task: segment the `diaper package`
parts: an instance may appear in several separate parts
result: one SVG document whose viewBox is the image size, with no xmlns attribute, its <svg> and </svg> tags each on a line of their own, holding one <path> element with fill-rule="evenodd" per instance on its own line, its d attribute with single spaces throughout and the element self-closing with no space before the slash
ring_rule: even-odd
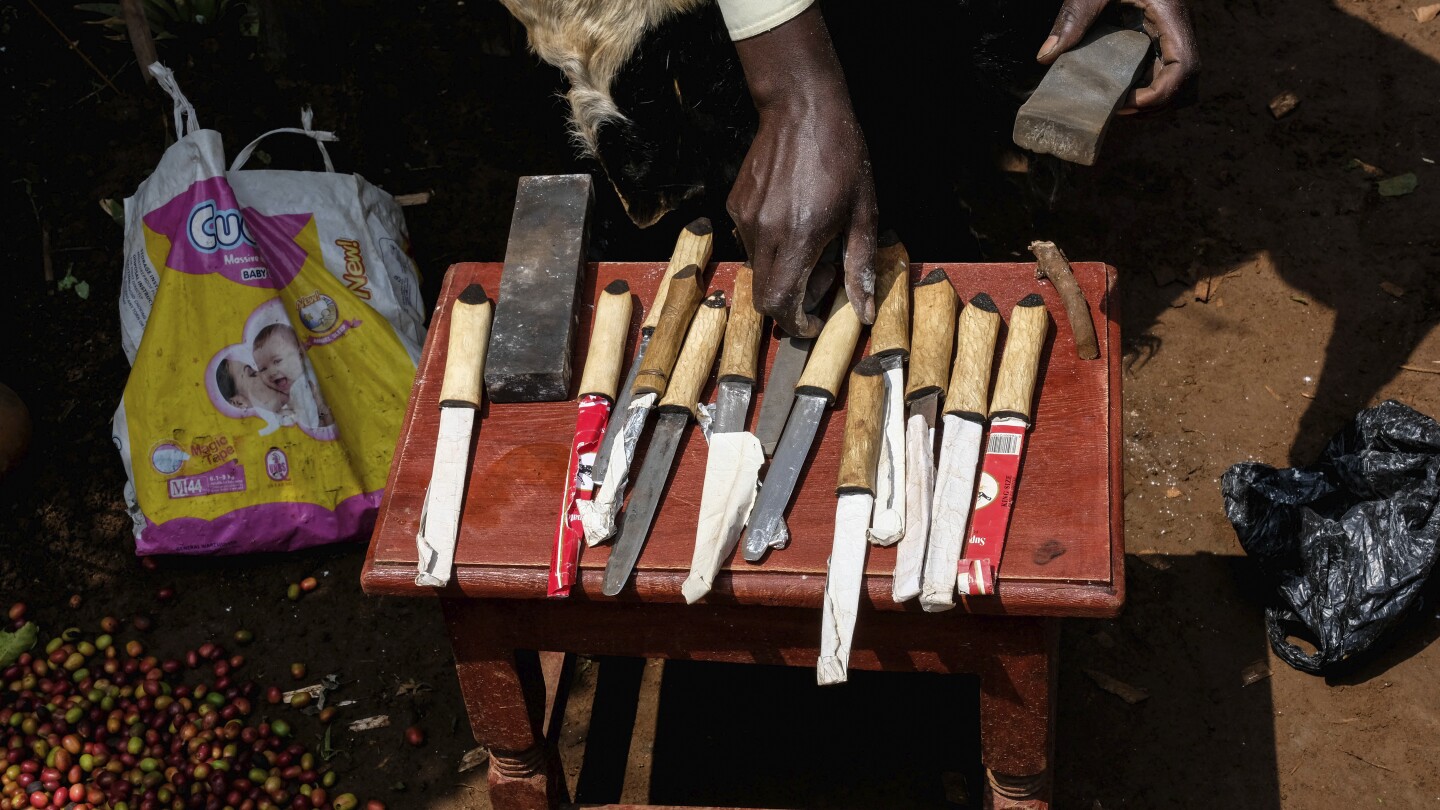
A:
<svg viewBox="0 0 1440 810">
<path fill-rule="evenodd" d="M 336 136 L 312 129 L 308 109 L 300 127 L 269 132 L 241 151 L 227 170 L 219 132 L 203 130 L 169 70 L 158 64 L 151 69 L 175 101 L 176 143 L 166 150 L 155 171 L 125 203 L 125 262 L 120 303 L 123 348 L 132 367 L 112 428 L 127 474 L 126 496 L 139 554 L 227 554 L 285 550 L 367 537 L 373 524 L 424 337 L 424 312 L 401 209 L 389 195 L 359 177 L 335 172 L 323 144 Z M 263 138 L 281 135 L 313 138 L 324 157 L 326 172 L 241 170 Z"/>
</svg>

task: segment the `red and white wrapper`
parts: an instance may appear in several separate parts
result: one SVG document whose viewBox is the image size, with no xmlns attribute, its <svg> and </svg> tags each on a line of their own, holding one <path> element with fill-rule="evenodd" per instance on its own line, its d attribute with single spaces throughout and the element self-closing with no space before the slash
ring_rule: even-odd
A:
<svg viewBox="0 0 1440 810">
<path fill-rule="evenodd" d="M 584 529 L 577 502 L 591 500 L 594 495 L 593 468 L 598 450 L 604 437 L 612 405 L 606 397 L 587 395 L 579 400 L 576 426 L 566 476 L 566 487 L 562 502 L 556 540 L 553 548 L 547 586 L 547 597 L 567 597 L 576 578 L 579 554 L 584 540 Z"/>
<path fill-rule="evenodd" d="M 957 573 L 957 588 L 961 594 L 969 596 L 994 595 L 996 585 L 996 576 L 1001 560 L 1028 426 L 1020 419 L 1000 418 L 992 421 L 977 488 L 975 506 L 969 535 Z"/>
</svg>

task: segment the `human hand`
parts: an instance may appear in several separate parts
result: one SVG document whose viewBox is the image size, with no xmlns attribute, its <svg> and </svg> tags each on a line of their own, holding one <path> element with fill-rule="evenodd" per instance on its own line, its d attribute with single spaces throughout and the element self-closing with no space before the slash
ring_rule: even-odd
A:
<svg viewBox="0 0 1440 810">
<path fill-rule="evenodd" d="M 1157 59 L 1151 85 L 1134 90 L 1119 113 L 1124 114 L 1160 108 L 1175 100 L 1177 93 L 1199 72 L 1200 64 L 1186 0 L 1116 0 L 1121 3 L 1143 9 L 1146 32 L 1159 44 L 1161 56 Z M 1063 53 L 1078 44 L 1098 16 L 1112 0 L 1064 0 L 1051 34 L 1044 42 L 1036 59 L 1043 64 L 1050 64 Z"/>
<path fill-rule="evenodd" d="M 755 305 L 788 333 L 806 337 L 818 334 L 822 320 L 805 312 L 804 301 L 814 268 L 828 242 L 839 236 L 843 241 L 845 286 L 851 302 L 863 323 L 874 321 L 874 262 L 877 214 L 868 151 L 852 108 L 842 73 L 818 8 L 813 6 L 778 28 L 735 43 L 759 114 L 759 127 L 726 203 L 754 272 Z"/>
</svg>

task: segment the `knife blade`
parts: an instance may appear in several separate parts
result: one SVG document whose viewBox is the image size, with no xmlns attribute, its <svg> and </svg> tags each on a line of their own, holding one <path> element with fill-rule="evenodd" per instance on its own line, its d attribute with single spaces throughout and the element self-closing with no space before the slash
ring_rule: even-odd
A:
<svg viewBox="0 0 1440 810">
<path fill-rule="evenodd" d="M 623 502 L 635 448 L 653 407 L 664 394 L 681 345 L 702 295 L 700 268 L 691 264 L 675 275 L 667 286 L 665 302 L 640 370 L 631 389 L 632 400 L 627 408 L 619 442 L 619 452 L 612 451 L 604 479 L 591 502 L 579 502 L 587 544 L 593 546 L 613 535 L 616 529 L 615 520 Z"/>
<path fill-rule="evenodd" d="M 898 542 L 905 532 L 906 514 L 906 476 L 904 426 L 904 367 L 910 352 L 910 275 L 908 254 L 903 244 L 892 233 L 882 234 L 876 254 L 878 307 L 876 320 L 871 333 L 869 353 L 877 358 L 884 370 L 884 398 L 883 427 L 874 495 L 876 506 L 868 535 L 870 542 L 884 547 Z"/>
<path fill-rule="evenodd" d="M 770 548 L 783 548 L 790 539 L 783 517 L 818 429 L 820 418 L 836 398 L 863 326 L 842 287 L 836 294 L 834 304 L 795 388 L 795 401 L 768 473 L 757 497 L 748 526 L 743 536 L 745 560 L 759 562 Z"/>
<path fill-rule="evenodd" d="M 922 608 L 928 612 L 939 612 L 953 608 L 956 573 L 974 494 L 974 480 L 979 457 L 989 383 L 1000 322 L 998 309 L 988 294 L 980 293 L 971 299 L 958 318 L 956 355 L 945 398 L 942 440 L 931 511 L 931 525 L 920 598 Z"/>
<path fill-rule="evenodd" d="M 892 599 L 898 603 L 917 597 L 921 592 L 924 561 L 931 521 L 931 504 L 935 483 L 935 433 L 940 398 L 948 381 L 956 324 L 957 295 L 945 272 L 937 269 L 926 275 L 913 289 L 913 314 L 908 386 L 906 393 L 908 412 L 906 423 L 906 527 L 898 546 L 892 581 Z"/>
<path fill-rule="evenodd" d="M 610 554 L 605 571 L 602 590 L 607 597 L 617 595 L 628 580 L 648 537 L 655 513 L 669 477 L 678 445 L 685 429 L 696 410 L 703 387 L 708 378 L 726 326 L 726 300 L 723 292 L 717 291 L 705 299 L 695 316 L 675 365 L 672 380 L 658 406 L 660 416 L 636 482 L 629 506 L 624 515 L 622 531 Z"/>
<path fill-rule="evenodd" d="M 882 428 L 884 390 L 882 362 L 872 355 L 861 361 L 850 374 L 844 438 L 836 487 L 837 499 L 832 551 L 828 561 L 822 615 L 820 647 L 817 663 L 817 683 L 822 686 L 843 683 L 848 679 L 848 665 L 864 576 L 868 533 L 873 509 L 879 506 L 874 497 Z"/>
<path fill-rule="evenodd" d="M 779 344 L 765 386 L 758 417 L 756 435 L 760 439 L 765 456 L 773 456 L 780 440 L 794 400 L 794 387 L 803 371 L 816 339 L 790 336 L 784 336 L 779 339 Z"/>
<path fill-rule="evenodd" d="M 788 336 L 776 326 L 775 332 L 778 345 L 775 357 L 764 385 L 755 434 L 760 440 L 765 458 L 773 456 L 779 443 L 794 401 L 794 388 L 806 364 L 816 339 Z M 841 259 L 840 241 L 836 238 L 827 245 L 811 275 L 811 284 L 817 284 L 816 279 L 833 279 L 836 273 L 835 266 Z M 808 314 L 817 314 L 826 296 L 822 295 L 810 302 L 806 309 Z"/>
<path fill-rule="evenodd" d="M 577 418 L 562 496 L 560 515 L 547 583 L 547 597 L 566 597 L 574 583 L 584 530 L 578 502 L 592 500 L 594 493 L 593 470 L 597 448 L 605 433 L 612 402 L 615 398 L 634 301 L 627 282 L 617 279 L 603 290 L 596 304 L 587 356 L 580 384 Z"/>
<path fill-rule="evenodd" d="M 687 266 L 694 265 L 700 268 L 702 277 L 711 255 L 713 239 L 713 228 L 709 218 L 701 217 L 688 224 L 680 233 L 665 273 L 657 287 L 656 297 L 642 324 L 635 357 L 630 367 L 612 411 L 616 418 L 626 418 L 632 397 L 632 388 L 642 367 L 645 355 L 663 309 L 669 283 L 675 275 Z M 615 429 L 619 426 L 612 424 L 607 430 L 595 460 L 593 478 L 595 486 L 599 487 L 605 479 L 613 445 L 617 434 L 624 432 Z"/>
<path fill-rule="evenodd" d="M 494 306 L 479 283 L 472 283 L 461 292 L 452 305 L 444 372 L 440 393 L 440 422 L 431 479 L 423 502 L 417 538 L 418 560 L 416 582 L 418 586 L 443 587 L 449 582 L 469 469 L 470 442 L 476 415 L 483 401 L 482 383 Z"/>
<path fill-rule="evenodd" d="M 687 603 L 692 604 L 710 591 L 722 562 L 732 554 L 755 497 L 758 472 L 764 458 L 758 438 L 745 430 L 757 370 L 759 341 L 764 316 L 754 309 L 752 294 L 753 272 L 747 264 L 737 271 L 719 370 L 717 395 L 691 569 L 681 588 Z"/>
<path fill-rule="evenodd" d="M 992 595 L 996 592 L 996 577 L 1001 560 L 1027 433 L 1033 421 L 1035 388 L 1041 351 L 1049 329 L 1050 320 L 1041 295 L 1033 293 L 1020 300 L 1012 311 L 1005 346 L 989 411 L 991 427 L 977 493 L 970 535 L 965 547 L 963 564 L 958 567 L 956 585 L 960 593 L 971 596 Z"/>
</svg>

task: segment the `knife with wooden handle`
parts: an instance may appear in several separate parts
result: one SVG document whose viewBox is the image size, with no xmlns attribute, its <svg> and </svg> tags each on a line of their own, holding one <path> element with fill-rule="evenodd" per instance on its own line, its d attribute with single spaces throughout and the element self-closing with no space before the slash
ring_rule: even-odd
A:
<svg viewBox="0 0 1440 810">
<path fill-rule="evenodd" d="M 623 501 L 636 446 L 650 412 L 666 389 L 671 371 L 696 309 L 703 294 L 699 267 L 691 264 L 675 275 L 666 287 L 665 301 L 655 329 L 631 390 L 632 398 L 616 441 L 620 442 L 616 450 L 612 450 L 603 484 L 598 486 L 594 499 L 580 504 L 587 544 L 594 546 L 616 532 L 615 520 Z"/>
<path fill-rule="evenodd" d="M 796 396 L 779 445 L 757 498 L 743 539 L 745 560 L 758 563 L 770 548 L 782 548 L 789 542 L 789 533 L 783 519 L 801 470 L 816 436 L 821 416 L 836 399 L 862 330 L 862 325 L 842 287 L 836 294 L 829 318 L 818 337 L 795 389 Z"/>
<path fill-rule="evenodd" d="M 633 307 L 633 299 L 627 282 L 617 279 L 603 290 L 595 307 L 590 342 L 580 383 L 577 418 L 563 492 L 559 523 L 548 576 L 547 597 L 567 597 L 575 581 L 580 550 L 584 535 L 583 522 L 577 502 L 592 500 L 594 494 L 593 471 L 597 450 L 605 434 L 612 404 L 615 399 Z"/>
<path fill-rule="evenodd" d="M 964 558 L 958 569 L 956 586 L 960 593 L 971 596 L 992 595 L 996 592 L 996 578 L 1001 561 L 1027 432 L 1033 423 L 1034 395 L 1041 352 L 1049 329 L 1050 320 L 1041 295 L 1032 293 L 1020 301 L 1012 311 L 1006 342 L 989 410 L 990 430 L 976 496 L 969 538 L 965 545 Z"/>
<path fill-rule="evenodd" d="M 675 363 L 672 377 L 658 406 L 660 418 L 651 438 L 646 458 L 637 476 L 633 494 L 624 516 L 623 529 L 610 554 L 604 576 L 603 593 L 609 597 L 618 594 L 628 580 L 648 537 L 659 502 L 668 480 L 680 440 L 691 418 L 696 415 L 700 397 L 711 370 L 726 327 L 727 314 L 724 293 L 718 291 L 705 299 L 695 316 Z"/>
<path fill-rule="evenodd" d="M 867 548 L 867 533 L 874 504 L 877 461 L 880 451 L 884 400 L 883 365 L 880 359 L 872 356 L 860 361 L 850 376 L 844 439 L 837 482 L 837 500 L 832 551 L 829 558 L 822 611 L 821 639 L 817 667 L 818 685 L 843 684 L 848 678 L 848 665 L 863 579 Z"/>
<path fill-rule="evenodd" d="M 903 602 L 920 595 L 931 520 L 931 505 L 935 484 L 935 438 L 939 401 L 948 383 L 955 331 L 958 297 L 944 270 L 935 270 L 925 276 L 913 289 L 913 319 L 907 391 L 906 452 L 906 529 L 898 545 L 892 584 L 892 599 Z"/>
<path fill-rule="evenodd" d="M 763 317 L 753 306 L 751 268 L 746 264 L 737 271 L 719 368 L 718 385 L 692 563 L 681 592 L 691 605 L 710 591 L 720 566 L 733 552 L 756 496 L 758 473 L 764 459 L 760 440 L 745 427 L 757 374 L 759 341 Z"/>
<path fill-rule="evenodd" d="M 417 539 L 418 565 L 416 585 L 441 588 L 449 582 L 466 484 L 469 477 L 469 449 L 476 415 L 483 402 L 482 383 L 494 306 L 479 283 L 466 286 L 452 305 L 444 373 L 440 394 L 440 421 L 431 479 L 423 502 Z"/>
<path fill-rule="evenodd" d="M 954 606 L 955 576 L 974 495 L 975 474 L 979 458 L 993 358 L 1001 321 L 997 307 L 988 295 L 981 293 L 971 299 L 958 318 L 956 355 L 945 400 L 942 440 L 931 515 L 931 531 L 924 566 L 921 599 L 922 609 L 931 612 L 947 610 Z"/>
<path fill-rule="evenodd" d="M 884 546 L 895 544 L 904 535 L 906 520 L 906 476 L 904 426 L 904 366 L 910 354 L 910 270 L 907 250 L 892 234 L 890 243 L 881 245 L 876 253 L 878 309 L 875 323 L 871 331 L 870 354 L 879 360 L 884 370 L 885 403 L 879 465 L 876 473 L 875 510 L 869 535 L 870 542 Z"/>
<path fill-rule="evenodd" d="M 713 240 L 713 228 L 709 218 L 701 217 L 688 224 L 679 234 L 664 276 L 657 287 L 656 296 L 642 324 L 635 357 L 612 410 L 621 419 L 627 414 L 634 383 L 641 369 L 650 342 L 662 312 L 670 282 L 682 270 L 692 265 L 699 267 L 702 276 L 711 256 Z M 595 461 L 593 478 L 596 488 L 600 487 L 607 473 L 610 455 L 619 425 L 611 425 L 603 440 Z"/>
</svg>

